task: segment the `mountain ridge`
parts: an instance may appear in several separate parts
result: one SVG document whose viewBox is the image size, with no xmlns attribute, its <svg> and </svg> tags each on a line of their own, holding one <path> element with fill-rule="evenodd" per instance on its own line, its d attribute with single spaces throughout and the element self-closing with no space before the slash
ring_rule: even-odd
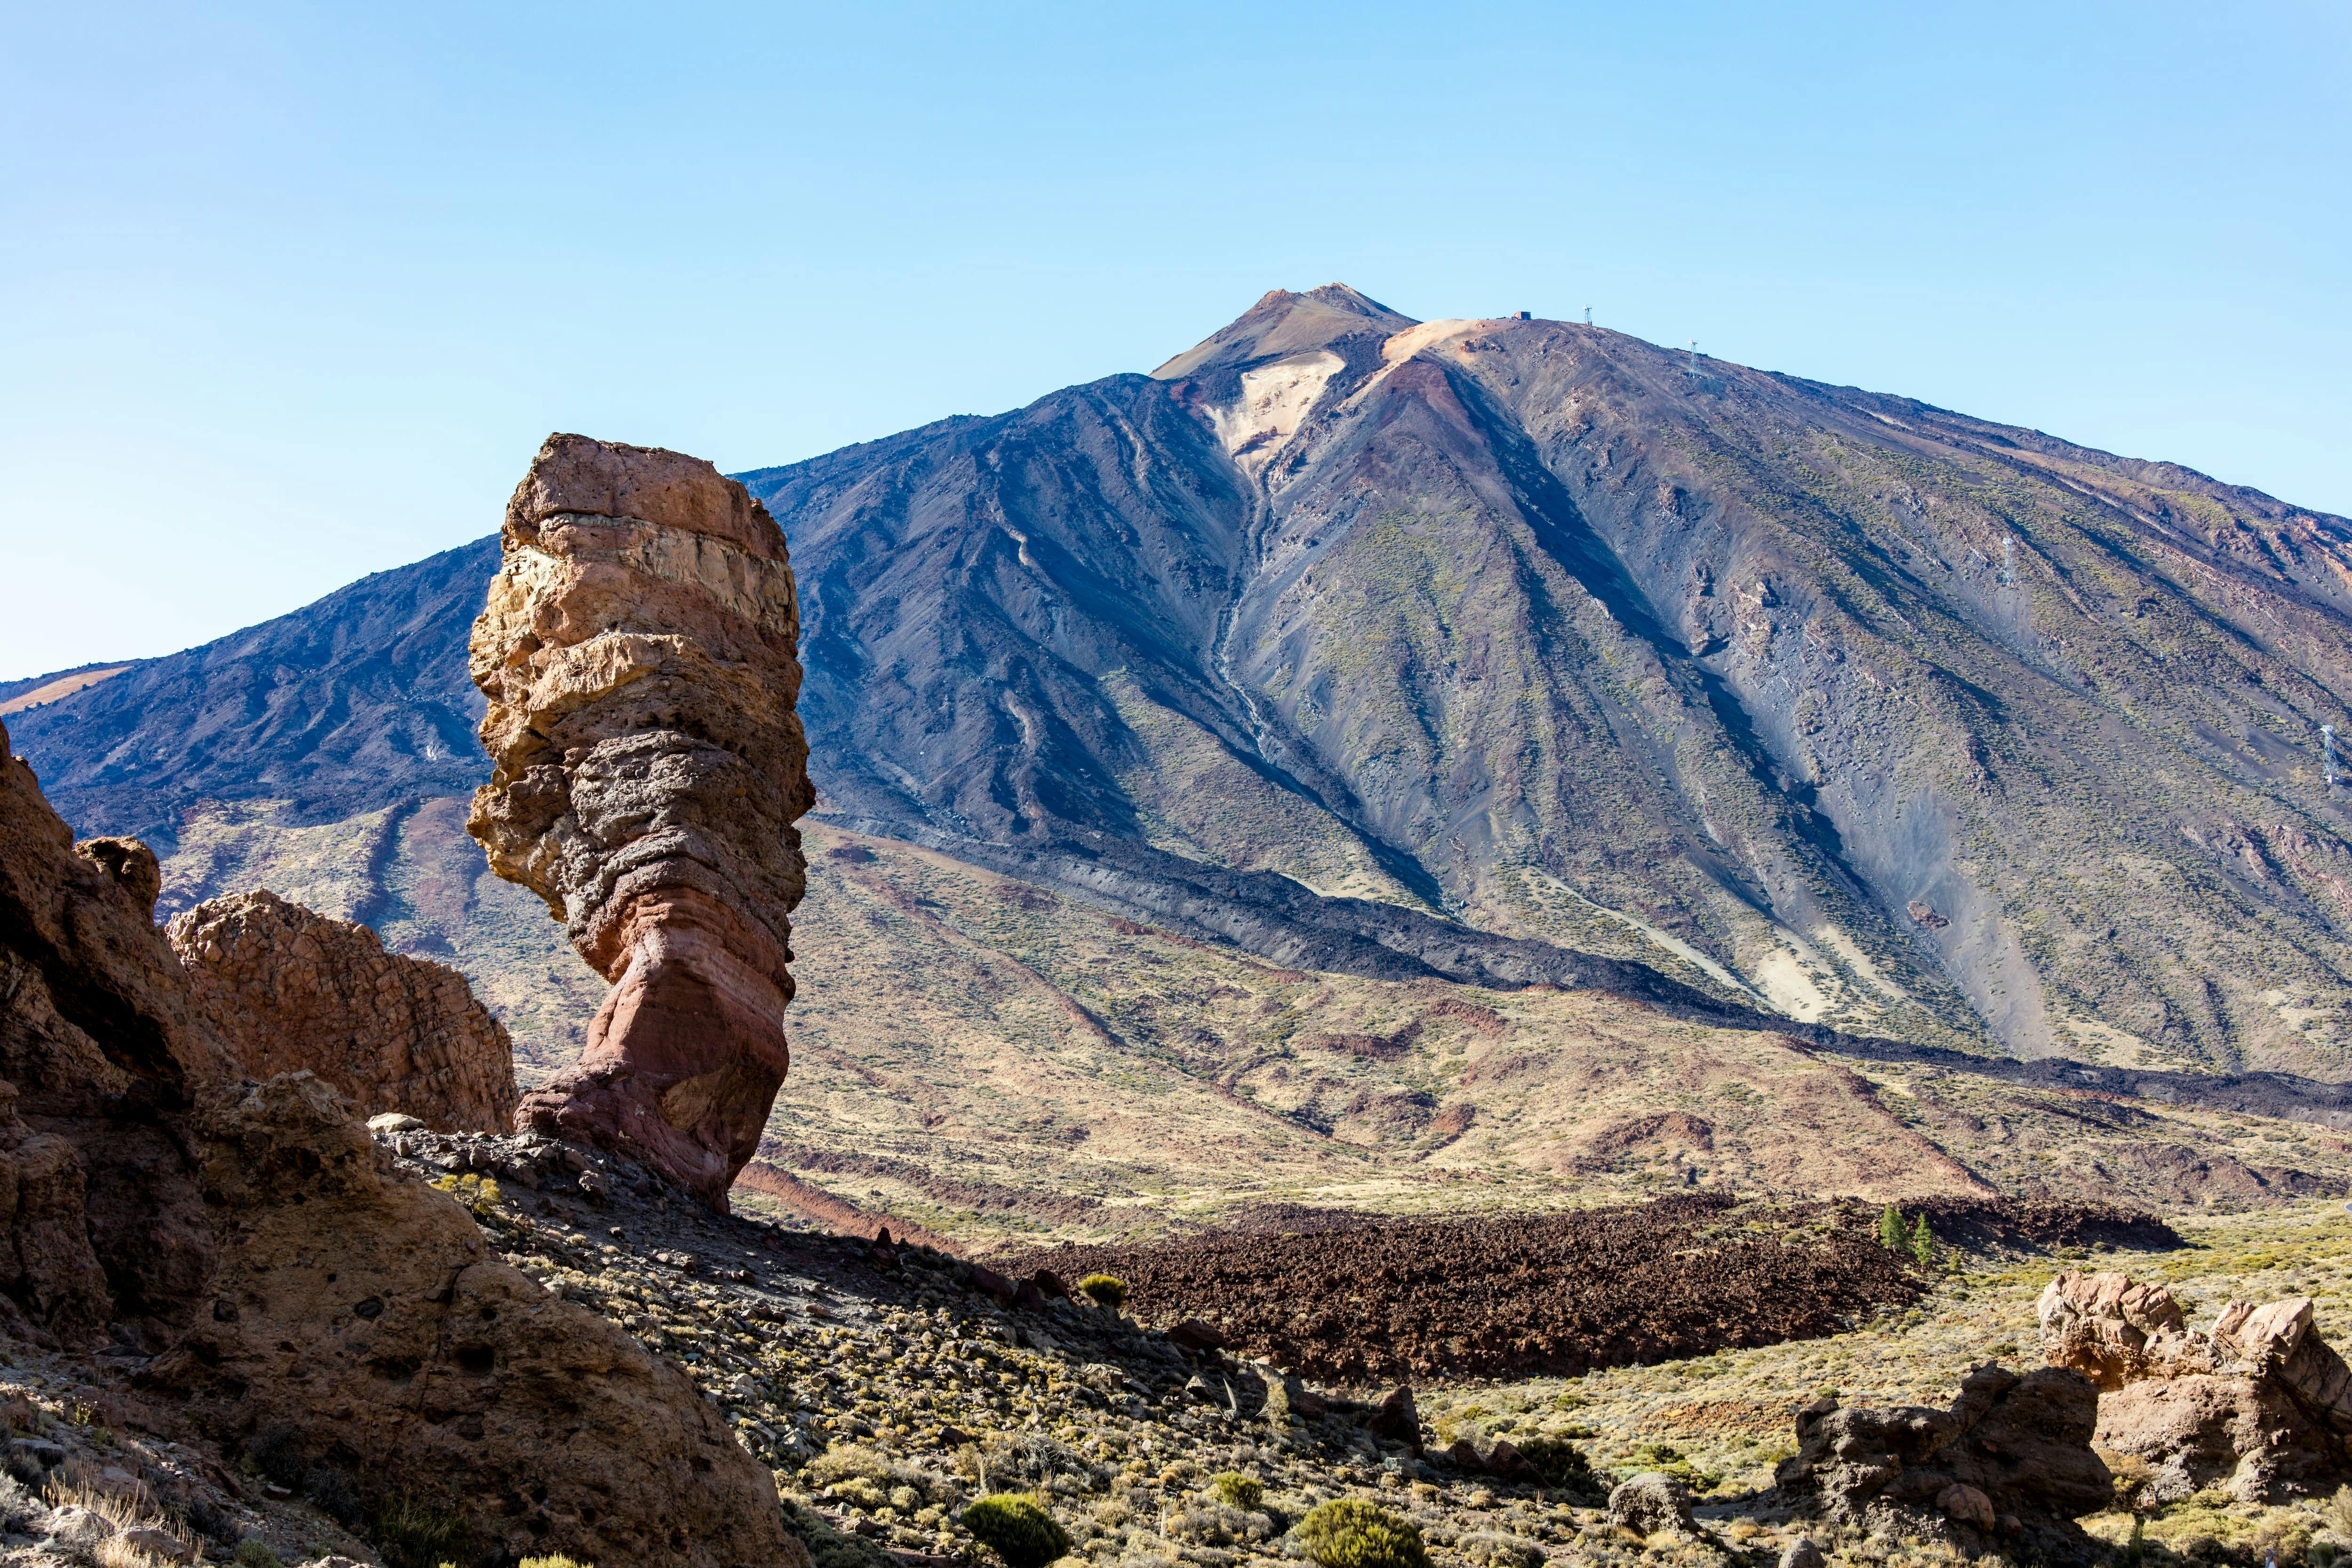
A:
<svg viewBox="0 0 2352 1568">
<path fill-rule="evenodd" d="M 1944 1047 L 2343 1077 L 2352 847 L 2315 726 L 2345 721 L 2333 692 L 2352 669 L 2352 524 L 2167 464 L 2105 454 L 1897 397 L 1731 366 L 1578 324 L 1503 318 L 1417 322 L 1334 284 L 1263 297 L 1244 316 L 1164 363 L 742 477 L 784 524 L 804 586 L 807 720 L 828 818 L 1009 865 L 1199 934 L 1280 915 L 1249 877 L 1287 877 L 1345 930 L 1349 899 L 1518 941 L 1643 965 L 1716 1006 L 1769 1004 L 1799 1022 Z M 172 838 L 197 801 L 280 799 L 295 826 L 458 794 L 475 782 L 445 738 L 471 727 L 459 618 L 481 542 L 352 586 L 347 644 L 273 622 L 23 715 L 22 742 L 78 824 Z M 247 777 L 201 742 L 249 734 Z M 312 688 L 262 666 L 320 667 Z"/>
</svg>

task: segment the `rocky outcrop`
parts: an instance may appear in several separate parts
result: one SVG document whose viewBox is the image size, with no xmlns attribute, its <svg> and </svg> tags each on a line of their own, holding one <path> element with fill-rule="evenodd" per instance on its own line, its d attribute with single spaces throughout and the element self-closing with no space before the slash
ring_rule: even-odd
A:
<svg viewBox="0 0 2352 1568">
<path fill-rule="evenodd" d="M 166 934 L 186 972 L 197 1010 L 234 1048 L 245 1076 L 258 1079 L 303 1069 L 313 1072 L 371 1113 L 397 1111 L 416 1117 L 436 1131 L 504 1131 L 511 1127 L 517 1101 L 511 1043 L 505 1029 L 472 994 L 463 974 L 430 961 L 388 952 L 368 927 L 325 917 L 264 889 L 202 903 L 172 920 Z"/>
<path fill-rule="evenodd" d="M 198 1329 L 148 1369 L 147 1383 L 188 1397 L 198 1422 L 229 1447 L 266 1447 L 283 1466 L 344 1478 L 361 1498 L 408 1493 L 465 1514 L 481 1556 L 560 1551 L 586 1563 L 677 1563 L 709 1568 L 782 1563 L 789 1555 L 773 1482 L 680 1371 L 597 1315 L 552 1296 L 488 1247 L 481 1229 L 458 1205 L 401 1174 L 329 1085 L 306 1073 L 208 1093 L 199 1110 L 204 1195 L 226 1238 Z"/>
<path fill-rule="evenodd" d="M 512 1561 L 528 1549 L 609 1563 L 660 1562 L 720 1568 L 803 1561 L 785 1535 L 772 1479 L 682 1374 L 604 1320 L 557 1298 L 492 1253 L 473 1215 L 393 1164 L 328 1083 L 300 1071 L 251 1083 L 190 998 L 188 979 L 152 919 L 136 853 L 79 853 L 21 762 L 0 763 L 0 1332 L 112 1363 L 143 1385 L 149 1430 L 287 1466 L 314 1500 L 365 1526 L 374 1507 L 399 1498 L 463 1519 L 481 1558 Z"/>
<path fill-rule="evenodd" d="M 2216 1485 L 2253 1504 L 2332 1490 L 2352 1474 L 2352 1370 L 2313 1327 L 2313 1301 L 2298 1296 L 2258 1307 L 2240 1300 L 2226 1304 L 2210 1331 L 2193 1331 L 2163 1287 L 2140 1285 L 2119 1272 L 2089 1274 L 2070 1270 L 2051 1282 L 2038 1306 L 2045 1357 L 2052 1364 L 2082 1372 L 2105 1391 L 2100 1400 L 2096 1440 L 2103 1448 L 2141 1459 L 2152 1468 L 2142 1492 L 2152 1501 L 2178 1500 Z"/>
<path fill-rule="evenodd" d="M 1845 1408 L 1827 1397 L 1798 1412 L 1798 1453 L 1779 1467 L 1775 1482 L 1785 1499 L 1884 1536 L 1927 1535 L 1946 1539 L 1974 1554 L 1984 1547 L 2021 1545 L 2058 1559 L 2088 1556 L 2088 1542 L 2074 1521 L 2110 1506 L 2113 1478 L 2092 1447 L 2099 1394 L 2088 1379 L 2071 1370 L 2046 1368 L 2021 1375 L 1996 1365 L 1971 1372 L 1952 1407 Z"/>
<path fill-rule="evenodd" d="M 191 1010 L 181 970 L 152 923 L 154 858 L 131 840 L 94 840 L 77 847 L 0 726 L 0 1220 L 9 1227 L 0 1247 L 0 1328 L 68 1345 L 91 1342 L 109 1323 L 145 1343 L 184 1319 L 192 1292 L 210 1268 L 213 1247 L 180 1121 L 194 1085 L 228 1070 L 227 1053 Z"/>
<path fill-rule="evenodd" d="M 707 463 L 675 453 L 560 435 L 549 438 L 508 507 L 501 569 L 472 636 L 471 673 L 490 703 L 480 731 L 495 766 L 468 822 L 497 871 L 544 898 L 582 956 L 613 984 L 577 1068 L 523 1102 L 530 1124 L 625 1143 L 716 1205 L 753 1152 L 788 1062 L 781 1016 L 792 994 L 789 914 L 803 893 L 805 868 L 793 823 L 814 801 L 799 718 L 798 600 L 782 533 L 758 501 Z"/>
</svg>

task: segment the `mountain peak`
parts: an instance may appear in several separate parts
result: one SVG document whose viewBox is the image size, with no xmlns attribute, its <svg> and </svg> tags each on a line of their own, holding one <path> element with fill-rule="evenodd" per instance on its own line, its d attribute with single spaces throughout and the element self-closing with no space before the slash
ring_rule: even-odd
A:
<svg viewBox="0 0 2352 1568">
<path fill-rule="evenodd" d="M 1349 338 L 1367 337 L 1386 338 L 1418 323 L 1344 283 L 1332 282 L 1301 293 L 1282 289 L 1270 290 L 1236 320 L 1190 350 L 1168 361 L 1152 373 L 1156 379 L 1171 380 L 1209 370 L 1239 368 L 1244 364 L 1329 347 Z"/>
</svg>

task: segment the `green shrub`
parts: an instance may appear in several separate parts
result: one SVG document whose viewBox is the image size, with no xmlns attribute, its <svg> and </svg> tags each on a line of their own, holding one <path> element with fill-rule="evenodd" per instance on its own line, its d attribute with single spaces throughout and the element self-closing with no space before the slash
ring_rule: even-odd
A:
<svg viewBox="0 0 2352 1568">
<path fill-rule="evenodd" d="M 1581 1451 L 1563 1436 L 1545 1436 L 1513 1441 L 1515 1447 L 1536 1471 L 1546 1486 L 1584 1493 L 1597 1492 L 1601 1489 Z"/>
<path fill-rule="evenodd" d="M 1323 1568 L 1428 1568 L 1429 1561 L 1419 1530 L 1408 1521 L 1369 1501 L 1343 1498 L 1318 1504 L 1299 1522 L 1298 1536 L 1308 1556 Z"/>
<path fill-rule="evenodd" d="M 1237 1471 L 1217 1473 L 1210 1481 L 1210 1488 L 1221 1500 L 1229 1506 L 1245 1511 L 1255 1510 L 1263 1500 L 1264 1486 L 1257 1479 Z"/>
<path fill-rule="evenodd" d="M 547 1555 L 522 1559 L 518 1568 L 593 1568 L 593 1564 L 583 1564 L 564 1555 Z"/>
<path fill-rule="evenodd" d="M 1633 1463 L 1638 1470 L 1661 1473 L 1679 1481 L 1693 1493 L 1701 1494 L 1712 1491 L 1723 1479 L 1717 1474 L 1698 1469 L 1674 1447 L 1657 1443 L 1643 1443 L 1635 1446 L 1632 1454 Z"/>
<path fill-rule="evenodd" d="M 465 1556 L 466 1531 L 461 1515 L 434 1508 L 404 1492 L 380 1501 L 373 1521 L 373 1537 L 391 1568 L 438 1568 L 443 1563 Z"/>
<path fill-rule="evenodd" d="M 1001 1493 L 977 1499 L 963 1510 L 960 1521 L 975 1540 L 996 1553 L 1011 1568 L 1043 1568 L 1070 1552 L 1070 1537 L 1033 1495 Z"/>
<path fill-rule="evenodd" d="M 1128 1294 L 1128 1284 L 1116 1277 L 1097 1272 L 1078 1280 L 1076 1289 L 1098 1305 L 1115 1310 L 1123 1305 Z"/>
<path fill-rule="evenodd" d="M 282 1568 L 281 1561 L 271 1548 L 258 1536 L 248 1536 L 239 1542 L 232 1560 L 236 1568 Z"/>
</svg>

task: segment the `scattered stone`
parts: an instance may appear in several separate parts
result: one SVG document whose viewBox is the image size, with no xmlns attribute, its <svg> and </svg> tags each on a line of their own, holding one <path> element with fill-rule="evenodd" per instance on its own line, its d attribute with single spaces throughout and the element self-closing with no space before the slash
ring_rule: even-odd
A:
<svg viewBox="0 0 2352 1568">
<path fill-rule="evenodd" d="M 121 1531 L 118 1537 L 123 1546 L 168 1563 L 194 1563 L 199 1559 L 194 1547 L 179 1537 L 161 1529 L 144 1525 L 134 1525 Z"/>
<path fill-rule="evenodd" d="M 1372 1436 L 1404 1444 L 1418 1452 L 1422 1442 L 1420 1423 L 1411 1386 L 1400 1385 L 1380 1400 L 1363 1424 L 1364 1429 Z"/>
<path fill-rule="evenodd" d="M 1788 1544 L 1778 1560 L 1778 1568 L 1825 1568 L 1825 1560 L 1820 1549 L 1810 1537 L 1801 1536 Z"/>
<path fill-rule="evenodd" d="M 471 640 L 471 675 L 489 701 L 480 733 L 495 766 L 467 823 L 498 874 L 536 891 L 562 921 L 576 951 L 613 984 L 577 1065 L 524 1100 L 527 1124 L 629 1148 L 716 1208 L 755 1151 L 789 1061 L 781 1019 L 792 994 L 789 914 L 803 895 L 805 868 L 793 823 L 814 802 L 799 717 L 798 605 L 783 535 L 761 503 L 707 463 L 680 454 L 557 434 L 545 444 L 508 506 L 500 569 Z"/>
<path fill-rule="evenodd" d="M 1695 1527 L 1692 1496 L 1680 1480 L 1658 1472 L 1646 1472 L 1631 1477 L 1612 1490 L 1607 1504 L 1612 1521 L 1646 1537 L 1663 1531 L 1691 1532 Z"/>
</svg>

